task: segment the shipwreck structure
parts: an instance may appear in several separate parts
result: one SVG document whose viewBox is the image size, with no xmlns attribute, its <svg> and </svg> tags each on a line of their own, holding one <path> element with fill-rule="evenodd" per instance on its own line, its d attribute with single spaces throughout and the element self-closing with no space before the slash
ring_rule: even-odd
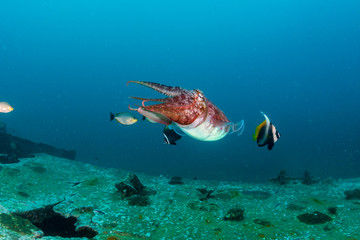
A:
<svg viewBox="0 0 360 240">
<path fill-rule="evenodd" d="M 37 153 L 45 153 L 53 156 L 75 160 L 76 155 L 76 151 L 72 150 L 68 150 L 57 148 L 53 146 L 47 144 L 34 142 L 20 137 L 14 136 L 6 132 L 6 127 L 2 124 L 0 127 L 0 163 L 14 163 L 19 161 L 19 158 L 31 157 L 33 155 Z"/>
</svg>

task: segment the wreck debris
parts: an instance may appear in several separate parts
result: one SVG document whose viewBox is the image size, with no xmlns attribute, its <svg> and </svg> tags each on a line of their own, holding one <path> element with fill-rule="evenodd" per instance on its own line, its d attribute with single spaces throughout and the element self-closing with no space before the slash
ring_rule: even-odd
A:
<svg viewBox="0 0 360 240">
<path fill-rule="evenodd" d="M 310 176 L 310 172 L 306 170 L 305 169 L 304 176 L 302 182 L 302 184 L 309 185 L 317 183 L 318 181 L 314 179 L 314 178 Z"/>
<path fill-rule="evenodd" d="M 286 175 L 286 171 L 285 170 L 281 170 L 279 174 L 276 178 L 270 179 L 270 182 L 276 183 L 280 185 L 284 185 L 288 183 L 289 179 L 289 178 L 284 175 Z"/>
<path fill-rule="evenodd" d="M 66 158 L 68 159 L 75 160 L 76 151 L 72 150 L 66 150 L 54 147 L 46 144 L 40 143 L 36 143 L 29 140 L 14 136 L 8 133 L 7 134 L 5 129 L 4 131 L 0 131 L 0 143 L 1 141 L 0 150 L 0 154 L 8 156 L 13 160 L 19 158 L 32 157 L 36 153 L 43 153 L 51 155 L 62 158 Z"/>
<path fill-rule="evenodd" d="M 185 183 L 182 181 L 182 177 L 178 176 L 173 176 L 168 183 L 171 185 L 181 185 Z"/>
<path fill-rule="evenodd" d="M 288 177 L 286 176 L 286 172 L 285 170 L 281 170 L 278 176 L 269 180 L 270 182 L 281 185 L 285 185 L 291 183 L 296 183 L 300 182 L 305 185 L 310 185 L 318 182 L 318 180 L 317 180 L 311 176 L 309 171 L 305 170 L 304 175 L 302 178 L 296 178 Z"/>
</svg>

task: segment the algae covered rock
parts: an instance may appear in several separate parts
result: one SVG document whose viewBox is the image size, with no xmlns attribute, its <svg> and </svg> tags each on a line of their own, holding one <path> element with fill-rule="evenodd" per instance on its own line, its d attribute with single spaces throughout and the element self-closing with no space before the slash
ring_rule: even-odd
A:
<svg viewBox="0 0 360 240">
<path fill-rule="evenodd" d="M 235 221 L 240 221 L 244 219 L 244 209 L 240 208 L 236 207 L 238 208 L 233 208 L 228 211 L 224 217 L 223 220 L 228 221 L 226 220 Z"/>
<path fill-rule="evenodd" d="M 0 223 L 1 225 L 9 230 L 19 233 L 21 235 L 29 235 L 36 234 L 41 235 L 41 233 L 38 233 L 38 228 L 32 224 L 32 222 L 19 216 L 12 214 L 10 214 L 0 213 Z"/>
</svg>

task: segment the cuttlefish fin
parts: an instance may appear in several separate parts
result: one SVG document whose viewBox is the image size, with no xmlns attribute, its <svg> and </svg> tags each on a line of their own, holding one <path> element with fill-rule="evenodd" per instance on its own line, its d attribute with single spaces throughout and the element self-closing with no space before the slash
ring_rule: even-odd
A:
<svg viewBox="0 0 360 240">
<path fill-rule="evenodd" d="M 238 136 L 242 135 L 243 132 L 245 127 L 245 123 L 244 120 L 242 120 L 236 123 L 229 123 L 231 127 L 232 130 L 231 133 L 237 133 Z"/>
</svg>

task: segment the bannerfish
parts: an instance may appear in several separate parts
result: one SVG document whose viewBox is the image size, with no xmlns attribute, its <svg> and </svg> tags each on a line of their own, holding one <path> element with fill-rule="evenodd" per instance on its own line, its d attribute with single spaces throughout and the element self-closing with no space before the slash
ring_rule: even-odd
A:
<svg viewBox="0 0 360 240">
<path fill-rule="evenodd" d="M 271 150 L 273 147 L 276 141 L 280 138 L 280 134 L 275 127 L 270 121 L 266 114 L 265 115 L 262 111 L 261 114 L 265 117 L 265 121 L 264 121 L 259 125 L 256 128 L 255 133 L 253 136 L 254 141 L 256 140 L 259 147 L 263 146 L 268 145 L 268 149 Z"/>
<path fill-rule="evenodd" d="M 181 135 L 178 134 L 175 130 L 170 128 L 169 126 L 165 126 L 164 131 L 163 129 L 164 143 L 167 144 L 172 145 L 176 145 L 176 141 L 180 140 L 181 139 Z"/>
<path fill-rule="evenodd" d="M 114 119 L 121 124 L 126 125 L 131 125 L 137 122 L 138 121 L 137 119 L 132 113 L 128 112 L 122 112 L 114 114 L 111 111 L 110 114 L 110 121 L 114 120 Z"/>
<path fill-rule="evenodd" d="M 0 112 L 3 113 L 8 113 L 14 110 L 14 109 L 9 103 L 5 102 L 0 102 Z"/>
</svg>

